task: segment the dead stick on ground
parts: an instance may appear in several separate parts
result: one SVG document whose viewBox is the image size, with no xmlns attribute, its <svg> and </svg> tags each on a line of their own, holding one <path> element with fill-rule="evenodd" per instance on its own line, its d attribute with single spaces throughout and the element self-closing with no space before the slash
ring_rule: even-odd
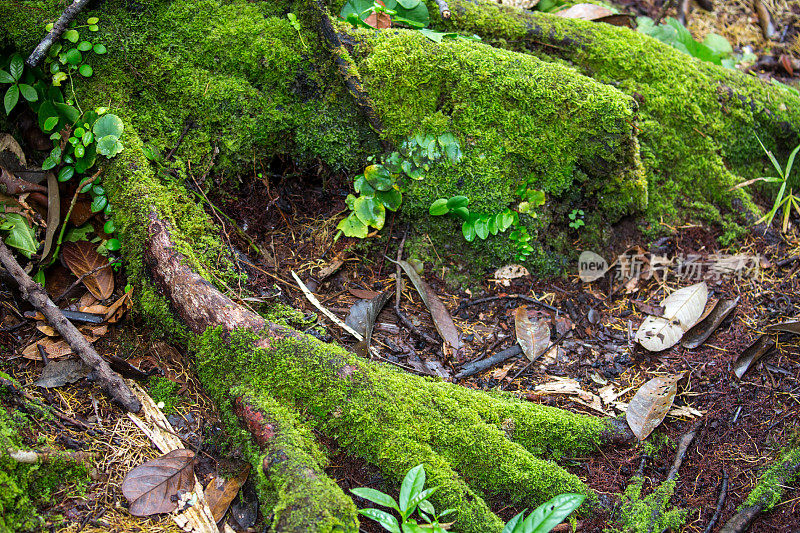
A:
<svg viewBox="0 0 800 533">
<path fill-rule="evenodd" d="M 138 412 L 142 406 L 120 377 L 96 351 L 72 323 L 66 319 L 59 308 L 52 302 L 44 288 L 27 275 L 4 243 L 0 242 L 0 262 L 15 279 L 19 286 L 23 297 L 38 310 L 69 344 L 75 353 L 90 367 L 96 371 L 100 385 L 116 400 L 125 408 L 132 412 Z"/>
<path fill-rule="evenodd" d="M 444 20 L 450 18 L 451 14 L 448 3 L 444 0 L 435 0 L 438 7 L 441 15 Z"/>
<path fill-rule="evenodd" d="M 697 419 L 692 425 L 690 429 L 681 439 L 676 453 L 676 457 L 667 477 L 667 481 L 674 479 L 677 475 L 680 467 L 687 452 L 689 447 L 695 438 L 698 430 L 702 424 L 702 419 Z"/>
<path fill-rule="evenodd" d="M 52 29 L 36 47 L 25 62 L 32 67 L 36 67 L 46 55 L 49 49 L 67 28 L 69 24 L 83 9 L 89 2 L 89 0 L 75 0 L 62 14 L 54 24 Z"/>
<path fill-rule="evenodd" d="M 721 482 L 720 490 L 716 507 L 715 512 L 703 533 L 711 533 L 720 516 L 727 496 L 728 476 L 727 472 L 723 470 L 723 478 Z"/>
</svg>

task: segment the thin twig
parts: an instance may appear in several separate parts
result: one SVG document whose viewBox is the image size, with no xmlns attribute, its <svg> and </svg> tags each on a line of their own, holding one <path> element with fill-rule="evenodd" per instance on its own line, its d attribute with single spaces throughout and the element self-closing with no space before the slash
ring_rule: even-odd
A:
<svg viewBox="0 0 800 533">
<path fill-rule="evenodd" d="M 459 310 L 484 303 L 486 303 L 504 299 L 519 299 L 556 313 L 560 313 L 559 309 L 544 303 L 532 297 L 526 295 L 512 294 L 508 294 L 506 295 L 502 295 L 483 298 L 460 303 L 458 307 Z"/>
<path fill-rule="evenodd" d="M 727 472 L 723 469 L 723 477 L 721 482 L 720 489 L 715 512 L 703 533 L 711 533 L 720 516 L 727 496 L 728 478 Z"/>
<path fill-rule="evenodd" d="M 88 4 L 90 0 L 75 0 L 62 14 L 54 24 L 52 29 L 36 47 L 25 62 L 31 67 L 36 67 L 46 55 L 49 49 L 67 28 L 69 24 L 83 9 Z"/>
<path fill-rule="evenodd" d="M 96 267 L 93 269 L 83 274 L 75 281 L 64 291 L 57 297 L 52 300 L 57 303 L 61 301 L 85 279 L 103 269 L 109 268 L 112 266 L 109 264 L 105 264 Z"/>
<path fill-rule="evenodd" d="M 439 9 L 440 14 L 443 19 L 447 19 L 450 18 L 451 14 L 448 3 L 444 0 L 435 0 L 437 5 Z"/>
</svg>

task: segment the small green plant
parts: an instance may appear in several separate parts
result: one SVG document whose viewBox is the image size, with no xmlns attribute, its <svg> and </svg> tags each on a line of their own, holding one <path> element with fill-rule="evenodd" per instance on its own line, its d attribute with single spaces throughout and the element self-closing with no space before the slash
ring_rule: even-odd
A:
<svg viewBox="0 0 800 533">
<path fill-rule="evenodd" d="M 366 167 L 363 173 L 354 178 L 354 189 L 360 196 L 348 195 L 345 202 L 351 213 L 337 225 L 337 229 L 347 237 L 366 238 L 370 227 L 380 230 L 385 223 L 386 211 L 397 211 L 401 206 L 403 193 L 409 180 L 420 181 L 434 163 L 443 162 L 454 164 L 460 161 L 462 154 L 459 143 L 453 134 L 445 133 L 438 136 L 419 134 L 408 138 L 401 143 L 399 149 L 382 158 L 382 163 L 375 163 Z"/>
<path fill-rule="evenodd" d="M 392 22 L 399 23 L 418 29 L 426 28 L 430 21 L 429 13 L 426 4 L 420 0 L 385 0 L 381 2 L 374 0 L 348 0 L 340 12 L 340 17 L 354 25 L 372 29 L 365 21 L 372 13 L 381 13 L 390 17 Z"/>
<path fill-rule="evenodd" d="M 72 75 L 78 73 L 84 77 L 92 77 L 94 68 L 87 62 L 91 54 L 102 55 L 108 53 L 105 45 L 101 43 L 94 43 L 86 39 L 81 39 L 79 29 L 86 28 L 90 32 L 99 32 L 99 19 L 91 16 L 84 25 L 77 25 L 74 21 L 70 24 L 70 28 L 63 33 L 61 42 L 54 44 L 48 52 L 47 64 L 52 77 L 53 86 L 60 86 L 63 81 L 69 80 L 72 88 Z M 46 31 L 52 31 L 53 23 L 46 25 Z"/>
<path fill-rule="evenodd" d="M 426 477 L 423 463 L 410 469 L 400 487 L 399 502 L 389 495 L 377 490 L 366 487 L 351 489 L 353 494 L 377 504 L 394 510 L 400 514 L 400 522 L 391 514 L 376 508 L 359 509 L 360 514 L 378 522 L 385 529 L 393 533 L 445 533 L 449 524 L 441 524 L 440 519 L 455 512 L 455 509 L 447 509 L 437 514 L 433 506 L 427 499 L 438 490 L 438 487 L 424 489 Z M 411 516 L 416 510 L 426 525 L 421 525 Z"/>
<path fill-rule="evenodd" d="M 585 222 L 583 219 L 584 215 L 584 211 L 581 209 L 575 209 L 567 216 L 570 220 L 568 226 L 576 230 L 580 229 L 581 227 L 585 226 Z"/>
<path fill-rule="evenodd" d="M 296 15 L 290 11 L 287 15 L 287 19 L 288 19 L 291 25 L 297 32 L 301 42 L 304 48 L 308 48 L 303 38 L 302 33 L 302 27 L 299 22 Z"/>
<path fill-rule="evenodd" d="M 756 56 L 752 54 L 735 54 L 728 40 L 724 37 L 715 33 L 709 33 L 705 38 L 702 43 L 695 40 L 689 31 L 677 19 L 667 18 L 662 24 L 656 25 L 651 18 L 640 16 L 637 20 L 637 31 L 650 36 L 681 51 L 698 59 L 729 68 L 734 68 L 737 63 L 756 60 Z"/>
<path fill-rule="evenodd" d="M 392 509 L 400 515 L 400 522 L 393 514 L 374 508 L 361 509 L 358 513 L 379 523 L 383 528 L 392 533 L 445 533 L 453 523 L 441 523 L 441 519 L 456 512 L 456 509 L 447 509 L 437 514 L 434 507 L 428 500 L 439 488 L 424 489 L 426 474 L 422 463 L 410 469 L 401 485 L 398 501 L 389 495 L 377 490 L 366 487 L 351 489 L 353 494 L 384 507 Z M 502 533 L 548 533 L 583 503 L 585 496 L 577 494 L 562 494 L 539 506 L 525 518 L 524 511 L 512 518 L 505 526 Z M 411 517 L 416 510 L 425 524 L 420 525 L 417 520 Z"/>
<path fill-rule="evenodd" d="M 796 155 L 800 149 L 800 145 L 796 146 L 790 154 L 785 168 L 782 168 L 772 152 L 765 147 L 758 137 L 756 137 L 763 150 L 770 160 L 778 176 L 756 178 L 741 183 L 732 188 L 732 190 L 748 186 L 756 182 L 777 183 L 781 183 L 772 208 L 756 222 L 757 225 L 765 221 L 769 227 L 778 212 L 782 209 L 782 230 L 785 234 L 788 228 L 789 217 L 793 207 L 796 213 L 800 216 L 800 196 L 794 195 L 791 187 L 787 193 L 786 191 Z"/>
<path fill-rule="evenodd" d="M 9 59 L 4 67 L 8 70 L 0 69 L 0 84 L 11 84 L 4 94 L 4 107 L 6 114 L 10 114 L 19 101 L 20 95 L 29 102 L 34 102 L 38 100 L 38 94 L 31 84 L 33 80 L 33 75 L 26 71 L 24 61 L 20 55 L 14 54 Z"/>
<path fill-rule="evenodd" d="M 502 533 L 548 533 L 559 524 L 570 514 L 581 505 L 585 498 L 582 494 L 560 494 L 541 505 L 524 518 L 524 511 L 512 518 L 503 529 Z"/>
</svg>

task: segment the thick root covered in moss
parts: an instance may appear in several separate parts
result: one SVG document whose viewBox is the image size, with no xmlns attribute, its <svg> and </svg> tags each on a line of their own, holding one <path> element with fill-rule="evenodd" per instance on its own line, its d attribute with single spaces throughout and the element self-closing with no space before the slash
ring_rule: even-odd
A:
<svg viewBox="0 0 800 533">
<path fill-rule="evenodd" d="M 635 476 L 631 481 L 622 496 L 618 520 L 621 530 L 628 533 L 650 533 L 670 530 L 675 531 L 680 531 L 686 520 L 689 510 L 669 509 L 669 502 L 675 490 L 677 483 L 677 479 L 669 479 L 660 484 L 653 492 L 646 497 L 642 497 L 642 492 L 644 481 L 643 477 Z"/>
</svg>

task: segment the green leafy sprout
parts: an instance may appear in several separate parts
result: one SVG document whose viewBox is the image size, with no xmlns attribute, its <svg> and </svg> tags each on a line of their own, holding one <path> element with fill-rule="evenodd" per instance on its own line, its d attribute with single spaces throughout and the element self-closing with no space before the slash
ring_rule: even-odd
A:
<svg viewBox="0 0 800 533">
<path fill-rule="evenodd" d="M 0 69 L 0 84 L 10 84 L 5 93 L 3 101 L 6 114 L 10 114 L 19 101 L 21 96 L 29 102 L 34 102 L 38 100 L 38 94 L 31 84 L 33 77 L 29 72 L 26 72 L 24 61 L 20 55 L 15 54 L 10 57 L 5 69 Z"/>
<path fill-rule="evenodd" d="M 387 494 L 372 488 L 364 487 L 351 489 L 352 493 L 371 502 L 393 510 L 400 515 L 400 522 L 393 514 L 376 508 L 361 509 L 358 513 L 377 522 L 386 530 L 392 533 L 445 533 L 454 522 L 442 523 L 442 519 L 456 512 L 456 509 L 447 509 L 438 514 L 428 499 L 437 491 L 438 487 L 425 489 L 426 475 L 423 463 L 411 468 L 404 478 L 401 484 L 398 500 Z M 525 518 L 525 510 L 512 518 L 505 526 L 502 533 L 548 533 L 571 513 L 581 505 L 586 496 L 575 494 L 562 494 L 539 506 Z M 425 524 L 420 524 L 417 519 L 411 517 L 416 512 Z"/>
<path fill-rule="evenodd" d="M 568 216 L 570 221 L 568 225 L 572 228 L 577 230 L 586 225 L 583 219 L 584 215 L 584 211 L 581 209 L 574 209 Z"/>
<path fill-rule="evenodd" d="M 785 168 L 781 166 L 771 151 L 766 148 L 758 137 L 756 137 L 763 150 L 768 157 L 778 176 L 764 177 L 748 180 L 737 185 L 730 190 L 732 190 L 744 187 L 759 182 L 780 184 L 778 192 L 771 209 L 754 224 L 759 224 L 766 221 L 767 226 L 771 225 L 773 220 L 780 210 L 782 210 L 782 232 L 787 233 L 789 218 L 792 208 L 794 208 L 796 213 L 800 216 L 800 196 L 794 195 L 791 187 L 787 193 L 786 191 L 796 155 L 800 150 L 800 145 L 794 148 L 788 158 Z"/>
</svg>

